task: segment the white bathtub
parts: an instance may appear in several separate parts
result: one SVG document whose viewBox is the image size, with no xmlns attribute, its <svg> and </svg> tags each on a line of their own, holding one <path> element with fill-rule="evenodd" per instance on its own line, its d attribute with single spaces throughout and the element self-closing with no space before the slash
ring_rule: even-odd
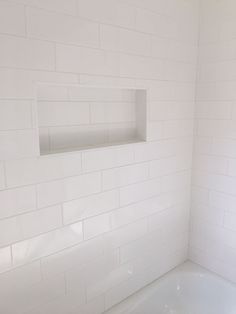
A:
<svg viewBox="0 0 236 314">
<path fill-rule="evenodd" d="M 109 314 L 164 314 L 236 314 L 236 285 L 233 284 L 210 272 L 192 263 L 188 262 L 178 267 L 150 285 L 146 287 L 106 313 Z"/>
</svg>

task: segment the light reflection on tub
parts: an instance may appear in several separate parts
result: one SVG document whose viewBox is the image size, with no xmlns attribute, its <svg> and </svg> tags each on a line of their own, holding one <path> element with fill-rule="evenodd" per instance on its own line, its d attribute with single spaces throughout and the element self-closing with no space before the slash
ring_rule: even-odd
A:
<svg viewBox="0 0 236 314">
<path fill-rule="evenodd" d="M 106 313 L 109 314 L 162 314 L 236 314 L 236 285 L 235 285 L 200 267 L 194 264 L 187 262 L 169 273 L 163 277 L 129 298 L 127 300 L 111 310 Z"/>
</svg>

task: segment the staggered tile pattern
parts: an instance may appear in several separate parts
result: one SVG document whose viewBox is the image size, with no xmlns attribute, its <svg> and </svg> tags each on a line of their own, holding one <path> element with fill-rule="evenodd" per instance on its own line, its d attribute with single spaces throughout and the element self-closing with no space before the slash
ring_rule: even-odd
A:
<svg viewBox="0 0 236 314">
<path fill-rule="evenodd" d="M 35 103 L 35 107 L 36 115 L 35 120 L 39 127 L 40 147 L 40 153 L 45 154 L 75 150 L 112 145 L 120 143 L 135 142 L 142 140 L 139 135 L 141 131 L 137 117 L 140 112 L 139 102 L 143 109 L 147 105 L 139 96 L 140 94 L 146 96 L 146 91 L 142 90 L 115 88 L 100 88 L 75 85 L 73 87 L 61 85 L 42 85 L 37 86 L 37 99 Z M 146 118 L 144 114 L 142 120 L 144 125 Z"/>
<path fill-rule="evenodd" d="M 0 312 L 6 314 L 49 314 L 102 313 L 107 309 L 185 260 L 187 258 L 194 109 L 198 23 L 198 0 L 98 0 L 0 0 L 0 243 Z M 150 101 L 148 105 L 148 142 L 59 155 L 39 157 L 36 125 L 32 113 L 36 84 L 41 83 L 54 84 L 79 84 L 147 88 Z"/>
<path fill-rule="evenodd" d="M 228 0 L 224 1 L 201 1 L 201 19 L 199 59 L 199 68 L 196 113 L 196 142 L 194 155 L 193 194 L 192 217 L 190 247 L 190 257 L 197 262 L 231 280 L 236 282 L 236 164 L 236 115 L 236 108 L 235 104 L 236 96 L 236 70 L 235 66 L 236 50 L 235 29 L 236 5 L 235 1 Z"/>
</svg>

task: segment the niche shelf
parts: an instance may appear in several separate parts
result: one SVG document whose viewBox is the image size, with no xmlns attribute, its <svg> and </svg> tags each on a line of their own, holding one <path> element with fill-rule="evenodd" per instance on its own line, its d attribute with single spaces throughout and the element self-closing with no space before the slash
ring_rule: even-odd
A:
<svg viewBox="0 0 236 314">
<path fill-rule="evenodd" d="M 127 88 L 72 85 L 52 85 L 40 84 L 37 87 L 36 104 L 36 116 L 38 128 L 40 155 L 44 155 L 88 149 L 101 147 L 146 141 L 146 121 L 147 119 L 146 90 L 142 89 Z"/>
</svg>

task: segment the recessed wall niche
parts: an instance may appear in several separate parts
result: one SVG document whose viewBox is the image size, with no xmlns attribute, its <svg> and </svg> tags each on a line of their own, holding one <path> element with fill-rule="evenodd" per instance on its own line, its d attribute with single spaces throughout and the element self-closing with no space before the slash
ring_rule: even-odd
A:
<svg viewBox="0 0 236 314">
<path fill-rule="evenodd" d="M 146 90 L 142 89 L 122 88 L 111 88 L 75 85 L 49 85 L 39 84 L 37 88 L 36 112 L 38 121 L 40 154 L 42 155 L 73 151 L 92 148 L 123 144 L 142 141 L 146 141 Z"/>
</svg>

